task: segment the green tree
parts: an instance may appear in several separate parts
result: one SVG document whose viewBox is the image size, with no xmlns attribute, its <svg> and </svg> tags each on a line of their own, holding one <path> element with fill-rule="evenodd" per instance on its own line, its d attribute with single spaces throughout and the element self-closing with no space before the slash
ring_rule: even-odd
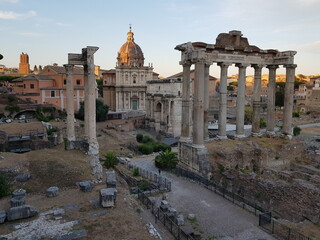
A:
<svg viewBox="0 0 320 240">
<path fill-rule="evenodd" d="M 245 109 L 245 115 L 244 120 L 246 124 L 251 123 L 252 123 L 253 108 L 250 106 L 246 106 Z"/>
<path fill-rule="evenodd" d="M 0 173 L 0 198 L 1 198 L 10 194 L 10 186 L 6 177 L 3 173 Z"/>
<path fill-rule="evenodd" d="M 294 126 L 293 131 L 293 135 L 296 136 L 300 135 L 301 129 L 300 127 L 296 126 Z"/>
<path fill-rule="evenodd" d="M 159 152 L 161 153 L 155 158 L 155 164 L 158 168 L 163 169 L 168 169 L 175 168 L 178 163 L 178 160 L 177 153 L 166 150 L 166 151 Z"/>
<path fill-rule="evenodd" d="M 107 120 L 107 114 L 109 110 L 109 106 L 108 105 L 104 105 L 102 100 L 96 99 L 96 121 L 99 122 Z M 77 118 L 81 120 L 84 120 L 84 113 L 85 111 L 84 106 L 84 102 L 80 102 L 80 108 L 77 114 L 76 115 Z"/>
<path fill-rule="evenodd" d="M 0 56 L 0 60 L 3 59 L 3 55 L 1 53 Z"/>
<path fill-rule="evenodd" d="M 101 79 L 96 79 L 98 91 L 99 96 L 103 97 L 103 78 L 99 78 Z"/>
</svg>

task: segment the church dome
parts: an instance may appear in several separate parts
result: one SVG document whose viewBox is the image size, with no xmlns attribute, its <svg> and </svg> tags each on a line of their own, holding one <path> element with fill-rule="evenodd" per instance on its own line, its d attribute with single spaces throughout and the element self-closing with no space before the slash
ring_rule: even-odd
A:
<svg viewBox="0 0 320 240">
<path fill-rule="evenodd" d="M 143 67 L 144 63 L 144 56 L 142 51 L 139 45 L 134 42 L 134 38 L 133 37 L 134 33 L 131 31 L 131 27 L 130 25 L 130 30 L 127 34 L 127 42 L 122 45 L 118 53 L 118 57 L 117 58 L 118 62 L 118 66 L 139 67 Z"/>
</svg>

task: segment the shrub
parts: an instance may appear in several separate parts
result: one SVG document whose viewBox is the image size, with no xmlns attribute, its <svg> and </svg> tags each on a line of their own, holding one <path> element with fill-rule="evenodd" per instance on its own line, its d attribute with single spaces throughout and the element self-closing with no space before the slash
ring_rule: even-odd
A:
<svg viewBox="0 0 320 240">
<path fill-rule="evenodd" d="M 53 128 L 47 129 L 47 134 L 50 135 L 54 132 L 57 132 L 58 129 L 55 127 L 51 127 Z"/>
<path fill-rule="evenodd" d="M 298 112 L 293 112 L 292 114 L 292 118 L 293 117 L 297 118 L 300 117 L 300 113 Z"/>
<path fill-rule="evenodd" d="M 168 150 L 171 151 L 171 147 L 168 145 L 161 143 L 154 143 L 153 146 L 153 152 L 157 152 L 164 151 Z"/>
<path fill-rule="evenodd" d="M 260 128 L 262 128 L 266 127 L 266 121 L 262 118 L 260 118 Z"/>
<path fill-rule="evenodd" d="M 175 168 L 178 163 L 177 153 L 166 150 L 166 151 L 159 152 L 161 153 L 155 158 L 155 163 L 156 167 L 160 168 L 161 169 L 168 169 Z"/>
<path fill-rule="evenodd" d="M 138 147 L 138 150 L 143 154 L 149 154 L 153 153 L 153 145 L 149 143 L 145 144 L 143 144 Z"/>
<path fill-rule="evenodd" d="M 4 174 L 0 173 L 0 198 L 1 198 L 10 194 L 11 190 L 10 191 L 10 186 L 6 177 Z"/>
<path fill-rule="evenodd" d="M 145 143 L 154 142 L 154 140 L 147 136 L 143 136 L 142 143 Z"/>
<path fill-rule="evenodd" d="M 301 130 L 301 128 L 297 126 L 296 125 L 293 129 L 293 134 L 294 136 L 298 136 L 300 134 Z"/>
<path fill-rule="evenodd" d="M 139 177 L 139 170 L 136 166 L 133 171 L 133 176 L 137 177 L 138 175 Z"/>
<path fill-rule="evenodd" d="M 115 153 L 113 152 L 109 152 L 103 157 L 105 157 L 104 166 L 107 168 L 111 168 L 118 164 L 118 160 Z"/>
<path fill-rule="evenodd" d="M 141 143 L 143 139 L 143 135 L 141 134 L 137 134 L 136 137 L 137 142 Z"/>
</svg>

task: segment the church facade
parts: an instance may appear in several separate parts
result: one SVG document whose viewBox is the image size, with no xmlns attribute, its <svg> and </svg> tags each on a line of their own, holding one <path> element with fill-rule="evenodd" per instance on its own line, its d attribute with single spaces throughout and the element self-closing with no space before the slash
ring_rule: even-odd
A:
<svg viewBox="0 0 320 240">
<path fill-rule="evenodd" d="M 131 27 L 127 35 L 127 41 L 121 47 L 118 53 L 116 68 L 102 73 L 104 81 L 103 83 L 104 99 L 105 104 L 109 105 L 110 110 L 119 112 L 124 111 L 138 110 L 142 111 L 146 111 L 146 96 L 147 86 L 146 81 L 151 79 L 158 78 L 158 75 L 154 73 L 152 65 L 144 66 L 144 55 L 139 45 L 134 42 L 134 33 L 132 32 Z"/>
</svg>

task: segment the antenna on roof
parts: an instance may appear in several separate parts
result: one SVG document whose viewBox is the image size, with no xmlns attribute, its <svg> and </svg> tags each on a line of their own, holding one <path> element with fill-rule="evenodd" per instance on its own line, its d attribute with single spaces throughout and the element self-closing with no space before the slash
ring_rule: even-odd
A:
<svg viewBox="0 0 320 240">
<path fill-rule="evenodd" d="M 131 33 L 132 28 L 131 24 L 129 24 L 129 30 Z"/>
</svg>

